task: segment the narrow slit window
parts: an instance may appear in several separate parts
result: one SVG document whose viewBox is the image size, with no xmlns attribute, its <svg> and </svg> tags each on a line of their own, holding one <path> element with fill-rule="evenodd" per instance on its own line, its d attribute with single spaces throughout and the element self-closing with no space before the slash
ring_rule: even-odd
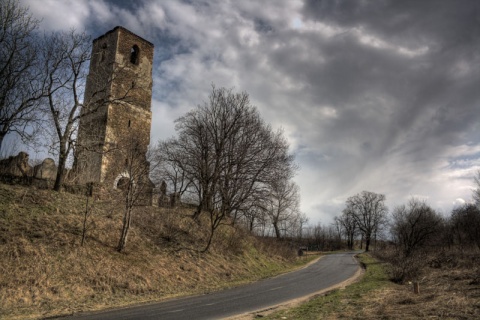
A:
<svg viewBox="0 0 480 320">
<path fill-rule="evenodd" d="M 103 44 L 102 47 L 100 59 L 100 62 L 103 62 L 105 60 L 107 45 L 105 44 Z"/>
<path fill-rule="evenodd" d="M 128 120 L 128 128 L 132 127 L 131 126 L 131 120 Z"/>
<path fill-rule="evenodd" d="M 133 64 L 137 65 L 139 61 L 139 47 L 136 45 L 135 45 L 131 48 L 130 55 L 130 62 Z"/>
</svg>

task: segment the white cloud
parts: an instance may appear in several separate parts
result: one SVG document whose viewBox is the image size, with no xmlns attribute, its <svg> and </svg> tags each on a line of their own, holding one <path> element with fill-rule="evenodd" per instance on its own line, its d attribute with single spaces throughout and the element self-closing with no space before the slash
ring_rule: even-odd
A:
<svg viewBox="0 0 480 320">
<path fill-rule="evenodd" d="M 60 29 L 67 30 L 73 28 L 79 30 L 83 30 L 86 26 L 86 21 L 89 16 L 90 10 L 89 2 L 85 1 L 66 0 L 64 1 L 49 0 L 39 1 L 32 1 L 22 0 L 23 4 L 29 7 L 31 13 L 37 18 L 42 20 L 41 24 L 43 28 L 49 31 L 60 30 Z"/>
</svg>

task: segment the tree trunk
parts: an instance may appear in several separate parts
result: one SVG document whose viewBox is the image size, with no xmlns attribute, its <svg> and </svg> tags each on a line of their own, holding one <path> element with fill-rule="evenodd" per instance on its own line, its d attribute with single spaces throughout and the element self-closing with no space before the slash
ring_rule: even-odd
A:
<svg viewBox="0 0 480 320">
<path fill-rule="evenodd" d="M 89 198 L 87 195 L 86 200 L 86 206 L 84 215 L 83 226 L 82 234 L 81 245 L 83 247 L 85 242 L 86 236 L 87 222 L 89 211 Z"/>
<path fill-rule="evenodd" d="M 4 138 L 6 134 L 5 134 L 2 132 L 0 132 L 0 154 L 1 156 L 2 147 Z"/>
<path fill-rule="evenodd" d="M 370 241 L 370 236 L 368 235 L 366 235 L 365 240 L 365 252 L 368 252 L 369 251 Z"/>
<path fill-rule="evenodd" d="M 277 238 L 278 239 L 282 238 L 281 237 L 280 231 L 278 226 L 278 222 L 274 222 L 276 223 L 273 223 L 274 231 L 275 229 L 275 234 Z"/>
<path fill-rule="evenodd" d="M 55 182 L 54 187 L 53 189 L 56 191 L 60 191 L 61 188 L 63 183 L 64 177 L 65 168 L 66 162 L 66 156 L 63 151 L 60 151 L 59 160 L 56 178 Z"/>
<path fill-rule="evenodd" d="M 254 218 L 251 218 L 249 221 L 249 231 L 252 232 L 253 232 L 254 222 Z"/>
<path fill-rule="evenodd" d="M 118 252 L 123 252 L 126 246 L 128 234 L 131 222 L 132 208 L 126 207 L 125 209 L 125 213 L 123 219 L 123 224 L 121 233 L 117 249 Z"/>
<path fill-rule="evenodd" d="M 205 248 L 200 252 L 204 253 L 207 252 L 209 249 L 212 243 L 213 238 L 215 230 L 215 228 L 213 227 L 211 227 L 211 230 L 209 238 Z"/>
</svg>

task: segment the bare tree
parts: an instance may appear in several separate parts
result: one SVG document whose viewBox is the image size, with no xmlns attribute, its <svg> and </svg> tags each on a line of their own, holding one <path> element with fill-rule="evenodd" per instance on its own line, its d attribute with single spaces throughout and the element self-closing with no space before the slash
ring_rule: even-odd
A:
<svg viewBox="0 0 480 320">
<path fill-rule="evenodd" d="M 473 198 L 478 208 L 479 207 L 480 209 L 480 171 L 477 171 L 475 176 L 474 177 L 474 182 L 476 186 L 476 187 L 473 191 Z"/>
<path fill-rule="evenodd" d="M 43 90 L 46 97 L 44 101 L 44 109 L 51 124 L 46 130 L 52 138 L 51 152 L 58 155 L 58 167 L 54 190 L 59 191 L 65 178 L 67 160 L 75 147 L 79 147 L 76 140 L 79 123 L 82 119 L 95 115 L 101 108 L 115 103 L 119 108 L 126 103 L 131 103 L 135 101 L 135 97 L 131 94 L 132 90 L 138 86 L 136 82 L 132 82 L 131 86 L 122 87 L 122 92 L 115 96 L 111 94 L 110 87 L 115 80 L 115 76 L 105 76 L 111 73 L 111 69 L 115 68 L 118 74 L 120 66 L 114 65 L 114 62 L 102 66 L 90 76 L 88 74 L 91 57 L 91 37 L 84 32 L 80 33 L 73 30 L 69 32 L 59 32 L 46 35 L 41 51 L 43 64 Z M 84 97 L 87 81 L 87 75 L 93 84 L 88 97 Z M 109 152 L 108 147 L 99 150 L 98 146 L 102 142 L 100 138 L 91 151 L 98 152 Z M 88 132 L 92 137 L 98 133 Z M 89 144 L 82 148 L 92 148 Z"/>
<path fill-rule="evenodd" d="M 158 165 L 152 173 L 152 177 L 157 185 L 164 181 L 170 188 L 172 193 L 182 196 L 187 192 L 192 185 L 192 181 L 184 167 L 184 161 L 182 151 L 178 143 L 175 139 L 171 139 L 159 142 L 157 147 L 153 155 L 154 159 L 158 162 Z"/>
<path fill-rule="evenodd" d="M 37 109 L 38 101 L 42 96 L 42 89 L 40 79 L 41 72 L 38 66 L 37 45 L 38 39 L 35 32 L 38 27 L 38 21 L 29 14 L 28 9 L 20 6 L 17 0 L 6 0 L 0 2 L 0 152 L 2 148 L 2 144 L 6 135 L 12 132 L 19 134 L 22 139 L 31 139 L 34 135 L 34 128 L 39 120 Z"/>
<path fill-rule="evenodd" d="M 307 224 L 309 220 L 305 213 L 298 211 L 294 217 L 291 221 L 291 231 L 292 237 L 296 237 L 298 239 L 303 239 L 304 237 L 304 231 Z"/>
<path fill-rule="evenodd" d="M 377 232 L 383 227 L 386 222 L 386 217 L 388 210 L 385 204 L 386 195 L 365 191 L 362 192 L 347 199 L 346 206 L 347 204 L 346 210 L 352 213 L 352 215 L 364 236 L 365 242 L 365 251 L 369 251 L 372 236 L 375 237 Z"/>
<path fill-rule="evenodd" d="M 270 185 L 270 193 L 268 196 L 268 206 L 266 209 L 267 215 L 274 229 L 276 238 L 280 238 L 286 233 L 286 228 L 281 228 L 282 225 L 286 226 L 288 221 L 289 222 L 294 219 L 299 209 L 299 187 L 293 182 L 283 178 L 273 182 Z"/>
<path fill-rule="evenodd" d="M 192 217 L 197 220 L 203 211 L 209 214 L 210 226 L 210 235 L 204 250 L 209 250 L 215 230 L 220 226 L 226 217 L 234 218 L 235 214 L 243 210 L 248 202 L 252 202 L 254 195 L 264 192 L 268 185 L 278 171 L 292 165 L 293 157 L 288 154 L 288 145 L 281 132 L 273 132 L 260 117 L 257 110 L 250 103 L 248 93 L 235 93 L 224 88 L 217 89 L 213 87 L 209 100 L 176 121 L 177 138 L 162 145 L 169 155 L 168 161 L 181 173 L 181 177 L 190 183 L 189 189 L 195 193 L 199 203 Z"/>
<path fill-rule="evenodd" d="M 119 180 L 115 184 L 117 189 L 113 191 L 123 205 L 123 210 L 122 227 L 117 248 L 118 253 L 124 251 L 126 246 L 135 208 L 139 206 L 143 202 L 148 201 L 151 196 L 150 190 L 154 187 L 149 179 L 150 163 L 146 159 L 145 150 L 141 146 L 145 144 L 140 141 L 141 136 L 132 132 L 131 136 L 124 137 L 126 138 L 118 143 L 123 147 L 114 151 L 120 159 L 125 159 L 125 163 L 119 164 L 119 168 L 124 168 Z"/>
<path fill-rule="evenodd" d="M 471 204 L 465 204 L 464 206 L 454 209 L 451 216 L 450 221 L 453 231 L 453 237 L 454 241 L 462 247 L 475 246 L 480 250 L 480 210 L 478 206 Z"/>
<path fill-rule="evenodd" d="M 305 241 L 307 241 L 309 247 L 320 251 L 338 250 L 342 248 L 342 243 L 340 235 L 338 229 L 335 225 L 331 225 L 327 227 L 319 223 L 314 226 L 308 229 Z"/>
<path fill-rule="evenodd" d="M 349 250 L 353 250 L 354 244 L 354 240 L 357 233 L 357 223 L 355 219 L 352 211 L 347 207 L 347 208 L 343 210 L 343 212 L 341 216 L 335 218 L 335 219 L 340 225 L 344 234 L 345 234 L 347 241 L 347 246 Z"/>
<path fill-rule="evenodd" d="M 73 30 L 68 33 L 55 33 L 46 37 L 42 52 L 44 68 L 44 90 L 47 96 L 46 101 L 46 111 L 50 120 L 53 125 L 51 131 L 54 143 L 52 150 L 58 154 L 58 167 L 54 190 L 60 190 L 64 179 L 67 160 L 74 146 L 76 132 L 78 124 L 84 91 L 91 51 L 91 39 L 84 33 L 77 33 Z"/>
<path fill-rule="evenodd" d="M 416 199 L 411 199 L 408 204 L 396 207 L 393 212 L 393 221 L 391 231 L 393 237 L 396 243 L 399 247 L 404 257 L 409 257 L 418 250 L 425 247 L 427 245 L 432 244 L 432 240 L 438 235 L 439 228 L 442 222 L 442 218 L 430 207 L 423 201 Z"/>
</svg>

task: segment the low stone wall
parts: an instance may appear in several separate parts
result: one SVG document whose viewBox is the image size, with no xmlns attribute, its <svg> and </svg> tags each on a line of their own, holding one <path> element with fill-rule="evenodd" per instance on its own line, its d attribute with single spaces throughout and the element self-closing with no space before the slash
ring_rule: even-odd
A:
<svg viewBox="0 0 480 320">
<path fill-rule="evenodd" d="M 0 182 L 10 184 L 32 186 L 42 189 L 49 189 L 53 188 L 58 169 L 53 159 L 49 158 L 42 161 L 42 163 L 32 167 L 29 163 L 29 156 L 26 152 L 21 152 L 16 156 L 12 156 L 8 158 L 0 160 Z M 98 199 L 109 199 L 113 197 L 117 198 L 121 189 L 115 190 L 99 183 L 95 183 L 91 182 L 82 184 L 75 183 L 75 178 L 68 169 L 66 175 L 66 180 L 62 187 L 63 190 L 70 193 L 92 196 Z M 149 180 L 148 182 L 153 185 L 149 185 L 145 188 L 145 192 L 140 195 L 138 201 L 138 205 L 145 206 L 151 206 L 152 204 L 154 186 Z"/>
</svg>

